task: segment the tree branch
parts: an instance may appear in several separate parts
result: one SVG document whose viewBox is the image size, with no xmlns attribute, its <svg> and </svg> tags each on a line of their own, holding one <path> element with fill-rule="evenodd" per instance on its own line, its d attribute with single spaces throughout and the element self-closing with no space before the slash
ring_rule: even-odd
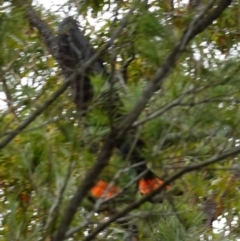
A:
<svg viewBox="0 0 240 241">
<path fill-rule="evenodd" d="M 204 162 L 197 164 L 193 165 L 189 165 L 184 168 L 173 175 L 164 181 L 164 182 L 161 186 L 151 193 L 145 196 L 144 197 L 128 206 L 120 212 L 116 214 L 107 221 L 99 225 L 91 234 L 86 237 L 83 241 L 89 241 L 91 240 L 113 222 L 124 216 L 130 212 L 131 211 L 137 208 L 147 201 L 151 200 L 155 195 L 160 193 L 164 191 L 165 187 L 189 172 L 196 171 L 210 165 L 225 159 L 229 157 L 231 157 L 240 153 L 240 147 L 236 147 L 221 153 L 217 154 L 211 158 Z"/>
<path fill-rule="evenodd" d="M 70 77 L 68 81 L 67 81 L 55 92 L 51 95 L 47 101 L 46 101 L 36 110 L 24 120 L 23 121 L 19 126 L 5 137 L 0 143 L 0 150 L 3 148 L 13 139 L 23 130 L 32 122 L 48 107 L 66 90 L 70 83 L 70 82 L 73 78 L 73 76 Z"/>
<path fill-rule="evenodd" d="M 231 4 L 232 0 L 221 0 L 218 5 L 211 13 L 204 17 L 203 16 L 208 10 L 209 6 L 206 7 L 199 16 L 196 17 L 185 31 L 183 35 L 180 40 L 164 63 L 162 65 L 156 72 L 152 79 L 146 87 L 142 94 L 141 98 L 134 107 L 130 113 L 121 124 L 119 127 L 119 131 L 118 136 L 121 137 L 137 118 L 142 111 L 149 100 L 152 96 L 161 86 L 166 78 L 170 73 L 171 69 L 175 66 L 181 54 L 186 47 L 189 42 L 197 35 L 207 28 L 214 20 L 218 18 L 227 7 Z"/>
</svg>

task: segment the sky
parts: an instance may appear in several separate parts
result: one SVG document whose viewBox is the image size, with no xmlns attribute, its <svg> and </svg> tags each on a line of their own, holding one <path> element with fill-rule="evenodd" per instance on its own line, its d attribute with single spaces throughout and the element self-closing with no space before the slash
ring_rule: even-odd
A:
<svg viewBox="0 0 240 241">
<path fill-rule="evenodd" d="M 44 5 L 45 8 L 50 9 L 56 9 L 58 5 L 59 6 L 62 5 L 66 2 L 68 1 L 66 0 L 36 0 L 33 2 L 37 2 L 43 5 Z"/>
<path fill-rule="evenodd" d="M 53 5 L 56 5 L 61 4 L 61 5 L 65 3 L 67 0 L 35 0 L 35 2 L 38 2 L 44 5 L 45 7 L 50 9 L 51 8 L 55 6 Z M 189 0 L 183 0 L 181 1 L 185 4 L 189 2 Z M 176 3 L 180 0 L 176 0 L 174 2 Z"/>
</svg>

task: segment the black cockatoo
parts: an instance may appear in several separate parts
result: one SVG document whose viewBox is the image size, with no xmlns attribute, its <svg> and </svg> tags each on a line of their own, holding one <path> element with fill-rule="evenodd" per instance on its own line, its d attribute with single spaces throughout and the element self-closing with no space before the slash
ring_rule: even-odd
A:
<svg viewBox="0 0 240 241">
<path fill-rule="evenodd" d="M 94 50 L 87 39 L 79 28 L 78 22 L 71 17 L 66 17 L 61 23 L 59 27 L 58 38 L 58 45 L 60 58 L 62 62 L 61 64 L 64 72 L 67 77 L 71 75 L 75 70 L 94 55 Z M 152 171 L 148 169 L 140 150 L 144 147 L 144 143 L 140 139 L 130 153 L 132 139 L 126 135 L 124 139 L 118 142 L 116 147 L 119 151 L 119 154 L 125 159 L 129 154 L 129 160 L 131 164 L 142 163 L 142 164 L 135 168 L 136 174 L 140 174 L 144 171 L 144 175 L 138 181 L 138 188 L 141 194 L 145 195 L 151 192 L 163 184 L 163 180 L 155 175 Z M 108 74 L 100 58 L 93 63 L 89 69 L 87 69 L 85 74 L 77 76 L 76 80 L 72 84 L 72 93 L 73 99 L 79 111 L 86 110 L 89 102 L 93 96 L 93 89 L 92 84 L 88 76 L 94 74 L 102 75 L 106 77 Z M 113 186 L 109 188 L 109 185 L 107 181 L 100 179 L 91 190 L 91 195 L 95 198 L 101 198 L 107 188 L 109 189 L 105 194 L 105 198 L 111 198 L 121 190 L 118 186 Z M 119 117 L 124 116 L 120 113 L 115 113 L 115 115 L 119 120 Z M 120 98 L 117 94 L 117 98 L 113 100 L 121 102 Z M 119 105 L 111 102 L 111 107 Z M 165 188 L 168 189 L 169 185 Z"/>
</svg>

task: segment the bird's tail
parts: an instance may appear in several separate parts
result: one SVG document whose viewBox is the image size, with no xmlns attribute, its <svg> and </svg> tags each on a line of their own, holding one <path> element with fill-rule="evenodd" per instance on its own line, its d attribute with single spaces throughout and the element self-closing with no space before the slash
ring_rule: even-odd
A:
<svg viewBox="0 0 240 241">
<path fill-rule="evenodd" d="M 134 149 L 126 142 L 120 142 L 125 144 L 118 144 L 117 147 L 119 153 L 125 160 L 129 160 L 132 165 L 135 165 L 134 169 L 136 173 L 140 177 L 137 182 L 137 186 L 139 191 L 142 195 L 146 195 L 152 192 L 158 188 L 162 185 L 164 181 L 160 178 L 152 171 L 147 167 L 145 160 L 140 150 L 144 147 L 144 143 L 140 140 L 138 140 Z M 103 197 L 107 199 L 111 198 L 120 192 L 121 188 L 116 185 L 109 186 L 109 183 L 101 179 L 96 184 L 91 190 L 91 195 L 95 198 L 103 198 Z M 168 190 L 171 186 L 167 185 L 164 190 Z"/>
</svg>

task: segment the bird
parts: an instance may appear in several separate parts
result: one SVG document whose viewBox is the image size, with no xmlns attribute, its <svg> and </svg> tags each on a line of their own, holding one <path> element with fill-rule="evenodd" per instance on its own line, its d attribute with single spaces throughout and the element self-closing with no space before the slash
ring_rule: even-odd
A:
<svg viewBox="0 0 240 241">
<path fill-rule="evenodd" d="M 157 175 L 150 169 L 148 168 L 146 160 L 142 151 L 145 147 L 145 143 L 140 138 L 137 142 L 136 140 L 136 144 L 133 148 L 130 141 L 125 139 L 120 141 L 116 145 L 117 153 L 125 160 L 127 159 L 134 168 L 135 175 L 139 177 L 137 181 L 137 188 L 141 195 L 147 195 L 154 191 L 161 186 L 165 181 Z M 102 198 L 106 199 L 110 199 L 119 194 L 123 190 L 117 185 L 111 185 L 110 187 L 108 182 L 102 179 L 99 179 L 94 187 L 90 191 L 91 195 L 96 199 Z M 153 203 L 158 203 L 162 202 L 162 199 L 155 199 L 148 200 Z M 164 189 L 167 191 L 172 187 L 170 185 L 166 185 Z"/>
<path fill-rule="evenodd" d="M 80 67 L 95 54 L 95 51 L 86 37 L 80 29 L 79 23 L 72 17 L 67 17 L 60 23 L 58 33 L 58 45 L 59 59 L 61 59 L 61 66 L 66 77 L 68 77 L 74 73 L 76 69 Z M 145 158 L 142 153 L 142 151 L 145 147 L 143 140 L 138 140 L 135 146 L 132 148 L 131 144 L 133 141 L 132 133 L 134 134 L 135 130 L 131 129 L 129 133 L 123 138 L 117 142 L 116 147 L 120 156 L 124 159 L 129 159 L 129 161 L 132 165 L 139 164 L 134 168 L 136 175 L 142 175 L 137 182 L 138 190 L 142 195 L 146 195 L 157 189 L 158 187 L 162 185 L 164 181 L 148 168 L 146 162 Z M 71 86 L 72 88 L 72 98 L 76 105 L 78 111 L 87 110 L 89 103 L 93 98 L 94 94 L 93 89 L 93 85 L 89 76 L 93 74 L 101 75 L 107 77 L 109 75 L 103 62 L 99 57 L 86 71 L 84 74 L 77 75 Z M 102 93 L 101 97 L 103 105 L 100 107 L 109 117 L 114 119 L 114 124 L 118 123 L 125 117 L 125 113 L 122 112 L 123 103 L 115 88 L 109 86 L 109 91 Z M 107 180 L 99 179 L 90 191 L 92 197 L 98 199 L 103 197 L 107 199 L 114 197 L 117 194 L 122 190 L 119 186 L 115 185 L 110 186 Z M 170 188 L 169 185 L 165 187 L 166 190 Z"/>
</svg>

